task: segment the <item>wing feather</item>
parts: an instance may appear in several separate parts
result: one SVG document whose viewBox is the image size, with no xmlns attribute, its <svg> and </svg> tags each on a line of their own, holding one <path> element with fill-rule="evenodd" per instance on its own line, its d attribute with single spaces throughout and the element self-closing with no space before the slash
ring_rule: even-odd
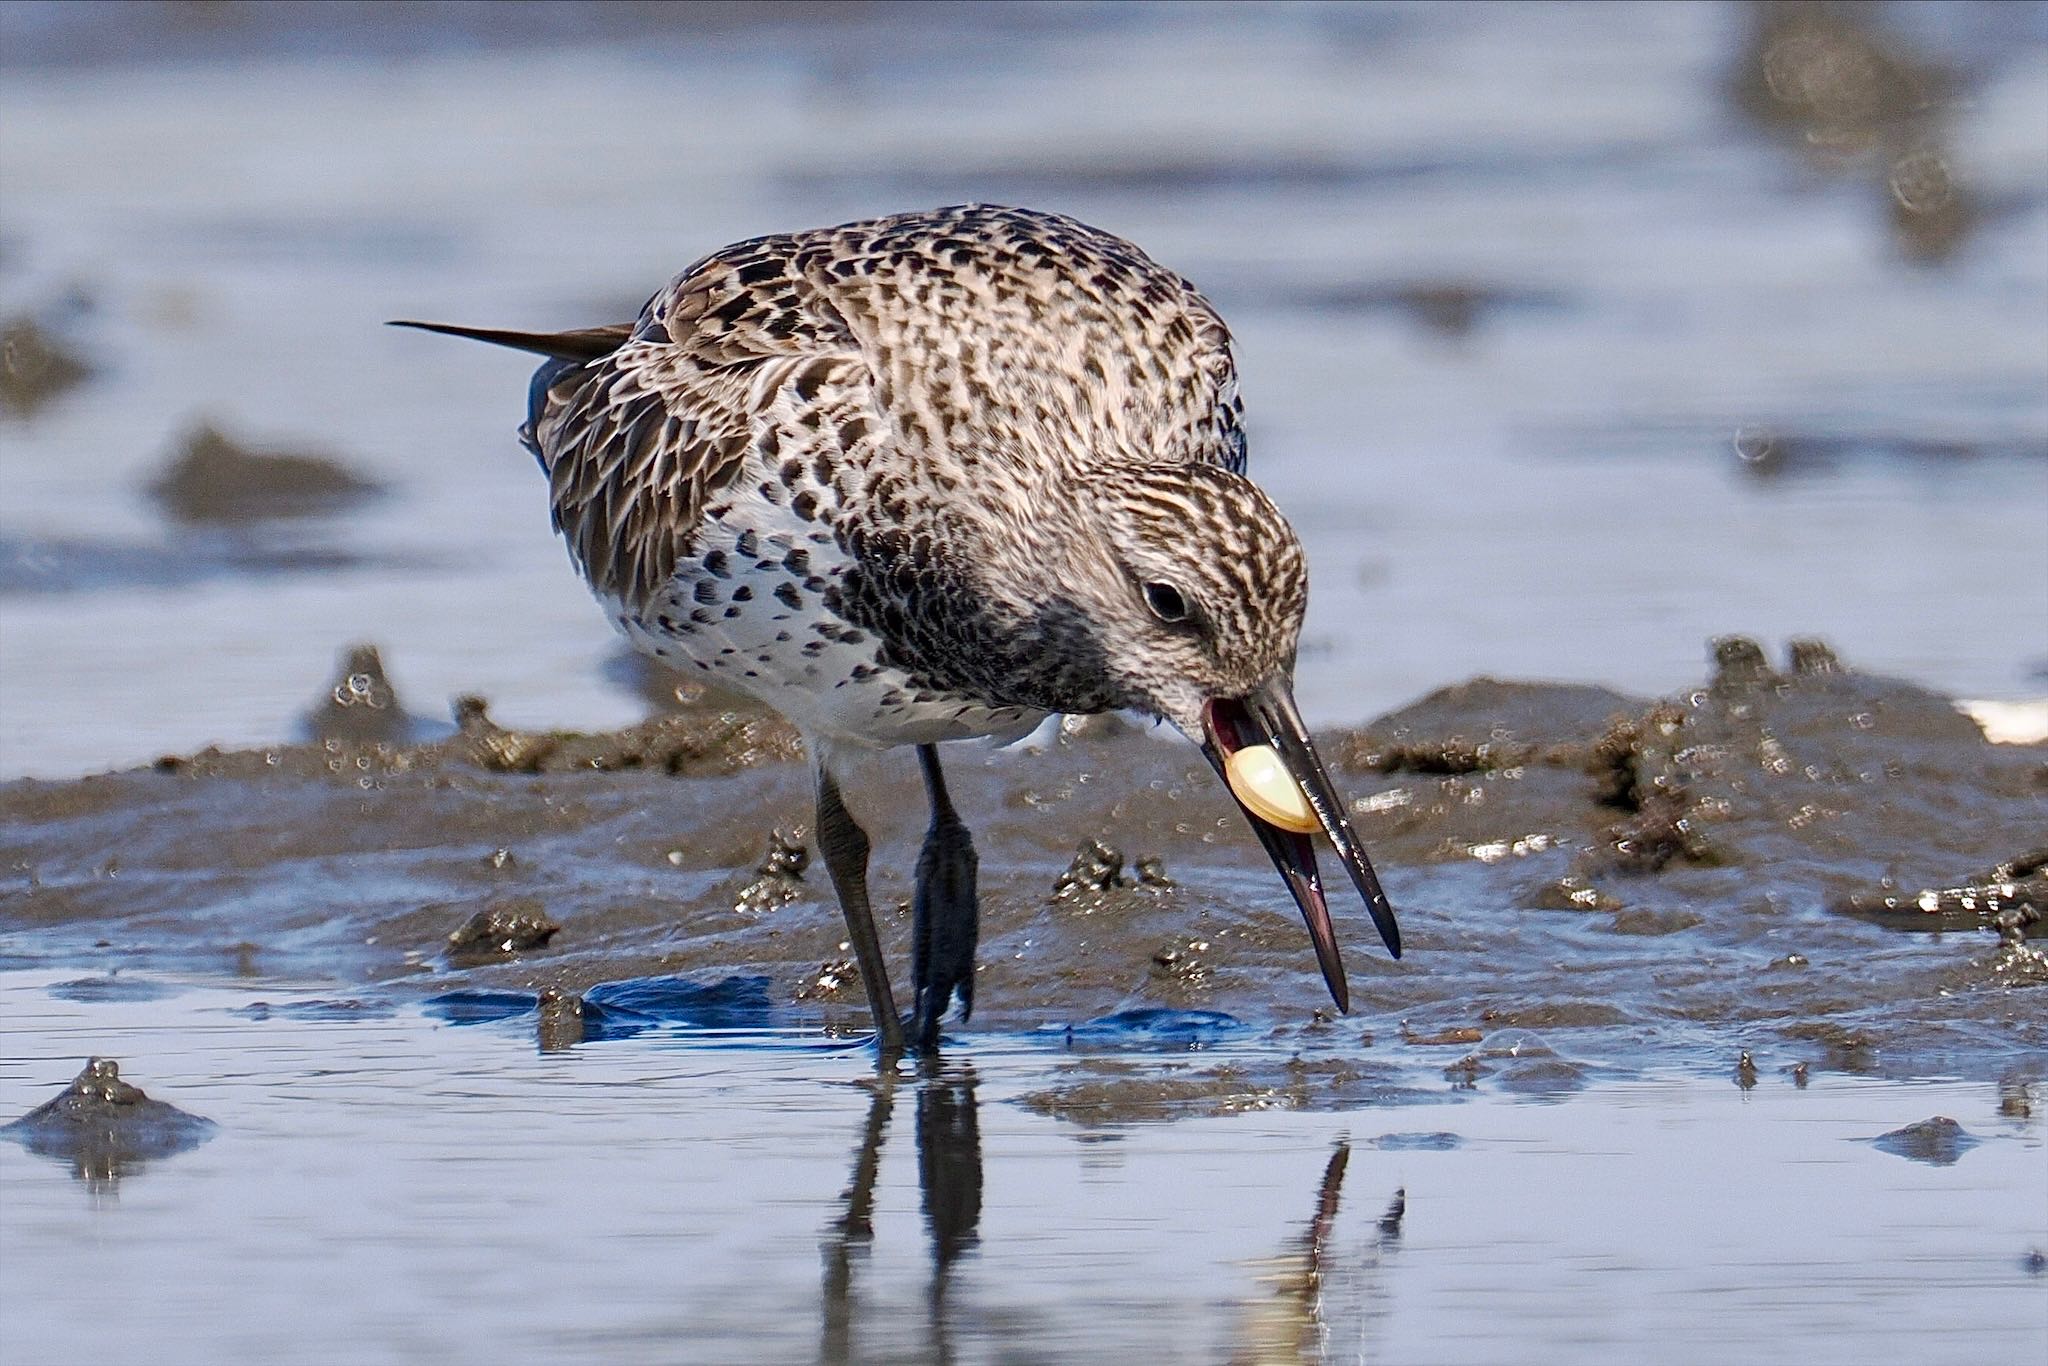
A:
<svg viewBox="0 0 2048 1366">
<path fill-rule="evenodd" d="M 622 346 L 583 365 L 564 369 L 546 387 L 532 428 L 534 449 L 549 472 L 554 521 L 592 588 L 632 605 L 643 605 L 667 583 L 696 538 L 708 500 L 738 477 L 759 434 L 772 420 L 777 393 L 815 362 L 860 362 L 859 348 L 832 304 L 791 263 L 797 239 L 784 237 L 745 243 L 698 262 L 650 300 Z"/>
<path fill-rule="evenodd" d="M 550 474 L 554 520 L 594 589 L 640 607 L 666 584 L 694 542 L 708 502 L 739 477 L 756 447 L 790 436 L 814 450 L 885 444 L 905 466 L 950 482 L 975 479 L 981 462 L 996 462 L 1016 483 L 1057 482 L 1106 466 L 1201 462 L 1243 472 L 1246 450 L 1229 332 L 1214 309 L 1187 281 L 1122 240 L 1057 215 L 972 205 L 737 243 L 692 265 L 647 303 L 634 324 L 575 335 L 622 341 L 594 359 L 557 355 L 536 379 L 530 443 Z"/>
</svg>

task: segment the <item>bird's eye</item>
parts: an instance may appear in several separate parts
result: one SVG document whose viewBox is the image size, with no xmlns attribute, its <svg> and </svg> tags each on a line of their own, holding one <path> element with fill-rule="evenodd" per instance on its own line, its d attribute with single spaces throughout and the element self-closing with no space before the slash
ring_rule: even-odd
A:
<svg viewBox="0 0 2048 1366">
<path fill-rule="evenodd" d="M 1190 607 L 1182 592 L 1172 584 L 1157 581 L 1145 583 L 1143 590 L 1148 607 L 1162 622 L 1177 623 L 1187 620 L 1190 614 Z"/>
</svg>

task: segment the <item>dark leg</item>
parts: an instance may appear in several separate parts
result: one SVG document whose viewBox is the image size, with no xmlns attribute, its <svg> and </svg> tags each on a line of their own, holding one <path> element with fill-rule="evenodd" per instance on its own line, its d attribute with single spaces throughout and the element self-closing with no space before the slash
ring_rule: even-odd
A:
<svg viewBox="0 0 2048 1366">
<path fill-rule="evenodd" d="M 826 761 L 820 755 L 816 765 L 818 841 L 846 921 L 884 1056 L 903 1052 L 903 1029 L 894 1007 L 885 961 L 868 899 L 866 873 L 871 843 L 848 811 Z"/>
<path fill-rule="evenodd" d="M 933 817 L 917 865 L 912 961 L 914 1005 L 910 1026 L 914 1044 L 923 1049 L 937 1046 L 940 1022 L 956 993 L 965 1019 L 971 1014 L 975 952 L 978 938 L 977 859 L 970 834 L 948 799 L 935 745 L 920 745 L 917 750 Z"/>
</svg>

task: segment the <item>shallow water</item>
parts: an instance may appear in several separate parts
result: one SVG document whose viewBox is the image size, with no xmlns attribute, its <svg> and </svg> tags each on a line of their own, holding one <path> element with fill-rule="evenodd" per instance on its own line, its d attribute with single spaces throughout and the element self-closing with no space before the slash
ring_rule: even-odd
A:
<svg viewBox="0 0 2048 1366">
<path fill-rule="evenodd" d="M 665 1030 L 548 1053 L 515 1026 L 452 1027 L 410 1008 L 360 1019 L 292 1008 L 314 994 L 275 982 L 170 988 L 157 1001 L 80 1003 L 52 993 L 49 973 L 0 976 L 8 1032 L 0 1111 L 41 1101 L 88 1051 L 118 1055 L 145 1090 L 221 1123 L 211 1143 L 118 1175 L 87 1176 L 0 1143 L 9 1356 L 19 1360 L 473 1361 L 1294 1359 L 1461 1362 L 1757 1359 L 1809 1340 L 1831 1361 L 2035 1360 L 2048 1342 L 2048 1283 L 2026 1258 L 2048 1242 L 2048 1212 L 2031 1200 L 2047 1159 L 2038 1122 L 2001 1115 L 1999 1089 L 1979 1082 L 1736 1081 L 1678 1073 L 1596 1086 L 1559 1105 L 1442 1082 L 1398 1102 L 1301 1113 L 1248 1086 L 1229 1115 L 1161 1124 L 1047 1117 L 1029 1101 L 1075 1066 L 1076 1054 L 1027 1035 L 988 1040 L 935 1075 L 873 1081 L 871 1054 L 810 1035 Z M 1948 1162 L 1898 1157 L 1868 1140 L 1940 1113 L 1980 1141 Z M 1259 1050 L 1218 1046 L 1190 1055 L 1109 1044 L 1085 1056 L 1092 1066 L 1249 1065 Z"/>
</svg>

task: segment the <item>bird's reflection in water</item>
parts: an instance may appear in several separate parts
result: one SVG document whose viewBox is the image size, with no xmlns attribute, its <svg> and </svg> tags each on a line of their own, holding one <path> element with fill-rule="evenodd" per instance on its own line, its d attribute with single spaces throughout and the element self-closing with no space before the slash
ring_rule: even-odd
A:
<svg viewBox="0 0 2048 1366">
<path fill-rule="evenodd" d="M 917 1130 L 921 1199 L 932 1244 L 936 1296 L 943 1290 L 943 1278 L 953 1262 L 976 1243 L 982 1197 L 982 1167 L 974 1073 L 970 1065 L 922 1078 L 917 1097 Z"/>
<path fill-rule="evenodd" d="M 1329 1157 L 1317 1192 L 1315 1210 L 1306 1227 L 1280 1255 L 1257 1263 L 1265 1293 L 1248 1302 L 1235 1363 L 1273 1363 L 1323 1360 L 1327 1336 L 1323 1311 L 1323 1278 L 1331 1231 L 1335 1223 L 1343 1181 L 1351 1155 L 1349 1142 L 1339 1142 Z"/>
<path fill-rule="evenodd" d="M 899 1089 L 914 1086 L 919 1183 L 931 1257 L 923 1359 L 945 1362 L 953 1359 L 947 1292 L 954 1265 L 977 1244 L 983 1181 L 975 1076 L 972 1066 L 926 1062 L 913 1079 L 888 1070 L 868 1082 L 870 1102 L 839 1213 L 828 1226 L 822 1244 L 824 1269 L 821 1361 L 843 1362 L 855 1359 L 856 1271 L 872 1243 L 878 1173 Z M 1279 1255 L 1256 1264 L 1262 1292 L 1247 1302 L 1231 1361 L 1244 1363 L 1319 1362 L 1333 1359 L 1326 1283 L 1343 1279 L 1360 1301 L 1339 1318 L 1354 1320 L 1362 1337 L 1367 1312 L 1361 1301 L 1370 1291 L 1358 1282 L 1399 1246 L 1406 1209 L 1405 1190 L 1396 1190 L 1377 1222 L 1376 1249 L 1345 1266 L 1334 1249 L 1334 1233 L 1351 1146 L 1339 1141 L 1324 1166 L 1308 1222 Z"/>
<path fill-rule="evenodd" d="M 887 1070 L 870 1082 L 870 1105 L 839 1216 L 829 1225 L 823 1245 L 824 1274 L 821 1358 L 829 1363 L 853 1360 L 854 1273 L 872 1241 L 877 1174 L 899 1084 L 916 1087 L 916 1133 L 921 1199 L 931 1247 L 932 1272 L 927 1296 L 929 1347 L 937 1361 L 951 1359 L 946 1293 L 952 1267 L 977 1242 L 982 1195 L 982 1166 L 977 1114 L 976 1077 L 970 1065 L 949 1066 L 935 1061 L 922 1065 L 914 1081 Z"/>
<path fill-rule="evenodd" d="M 1366 1270 L 1377 1258 L 1358 1258 L 1358 1266 L 1340 1267 L 1332 1244 L 1342 1187 L 1351 1156 L 1349 1141 L 1339 1141 L 1327 1161 L 1315 1197 L 1314 1211 L 1303 1229 L 1279 1256 L 1256 1263 L 1263 1292 L 1248 1301 L 1232 1362 L 1258 1364 L 1330 1361 L 1344 1355 L 1333 1351 L 1327 1284 L 1344 1272 Z M 1378 1252 L 1383 1254 L 1397 1247 L 1406 1210 L 1405 1189 L 1396 1191 L 1378 1222 Z M 1357 1329 L 1362 1337 L 1364 1325 L 1362 1314 L 1342 1316 L 1358 1318 Z"/>
<path fill-rule="evenodd" d="M 1382 1250 L 1391 1250 L 1399 1244 L 1406 1211 L 1406 1198 L 1405 1187 L 1396 1191 L 1379 1221 L 1379 1242 Z"/>
</svg>

